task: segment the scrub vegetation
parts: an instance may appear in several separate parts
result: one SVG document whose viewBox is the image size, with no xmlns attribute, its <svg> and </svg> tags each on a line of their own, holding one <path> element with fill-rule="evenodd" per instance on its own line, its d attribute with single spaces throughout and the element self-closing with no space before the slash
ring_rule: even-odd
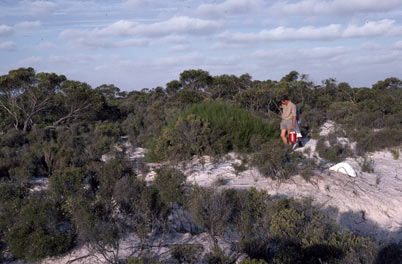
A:
<svg viewBox="0 0 402 264">
<path fill-rule="evenodd" d="M 30 261 L 37 261 L 49 256 L 59 256 L 79 245 L 88 244 L 93 254 L 102 254 L 108 263 L 161 263 L 151 252 L 150 235 L 169 233 L 172 227 L 168 217 L 176 210 L 187 212 L 192 220 L 191 230 L 194 234 L 206 232 L 215 248 L 204 256 L 201 246 L 177 245 L 171 248 L 172 258 L 178 263 L 197 263 L 202 260 L 206 263 L 234 263 L 234 256 L 227 256 L 219 246 L 218 239 L 228 234 L 238 233 L 239 241 L 232 246 L 236 251 L 250 256 L 241 263 L 386 263 L 396 263 L 400 260 L 401 244 L 395 243 L 377 249 L 373 240 L 344 230 L 307 201 L 281 198 L 273 199 L 267 193 L 253 189 L 241 191 L 198 187 L 186 184 L 186 176 L 174 168 L 177 163 L 196 156 L 210 155 L 218 159 L 233 150 L 248 155 L 248 165 L 256 166 L 264 176 L 279 180 L 286 179 L 304 170 L 303 177 L 307 178 L 313 164 L 303 160 L 302 154 L 290 153 L 284 150 L 279 137 L 279 98 L 286 93 L 301 110 L 301 132 L 306 136 L 316 135 L 321 124 L 331 119 L 341 126 L 344 132 L 342 136 L 356 142 L 356 150 L 341 144 L 333 138 L 320 138 L 317 145 L 319 156 L 337 163 L 350 155 L 366 156 L 367 152 L 390 148 L 395 153 L 399 153 L 402 140 L 402 81 L 396 78 L 387 78 L 369 87 L 352 88 L 346 83 L 339 83 L 332 79 L 325 80 L 319 85 L 310 82 L 306 76 L 293 71 L 283 77 L 280 81 L 253 80 L 249 74 L 212 76 L 204 70 L 186 70 L 164 87 L 129 91 L 123 91 L 111 84 L 93 88 L 83 82 L 68 80 L 65 76 L 52 73 L 38 73 L 32 68 L 20 68 L 0 77 L 0 261 L 9 261 L 10 257 Z M 124 153 L 123 136 L 135 147 L 149 148 L 147 161 L 164 161 L 167 165 L 159 170 L 153 182 L 147 183 L 136 174 L 132 164 Z M 132 248 L 134 258 L 122 259 L 119 253 L 120 242 L 129 234 L 135 234 L 139 240 Z M 36 179 L 47 179 L 49 188 L 32 190 Z M 112 158 L 106 161 L 101 159 L 104 153 L 113 153 Z"/>
</svg>

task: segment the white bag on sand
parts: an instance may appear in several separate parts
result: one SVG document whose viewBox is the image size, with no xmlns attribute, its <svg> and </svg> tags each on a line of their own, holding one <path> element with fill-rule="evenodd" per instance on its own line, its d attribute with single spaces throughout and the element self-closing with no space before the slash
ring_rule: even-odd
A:
<svg viewBox="0 0 402 264">
<path fill-rule="evenodd" d="M 356 172 L 351 166 L 351 165 L 345 162 L 341 162 L 329 168 L 329 170 L 335 171 L 341 173 L 349 175 L 351 177 L 355 177 L 357 176 Z"/>
</svg>

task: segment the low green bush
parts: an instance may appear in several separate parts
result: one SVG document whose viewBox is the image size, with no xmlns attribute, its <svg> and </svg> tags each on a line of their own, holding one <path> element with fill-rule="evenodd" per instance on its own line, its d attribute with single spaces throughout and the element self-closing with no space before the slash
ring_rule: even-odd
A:
<svg viewBox="0 0 402 264">
<path fill-rule="evenodd" d="M 156 259 L 152 257 L 129 257 L 125 262 L 125 264 L 162 264 L 162 262 L 161 262 Z"/>
<path fill-rule="evenodd" d="M 284 198 L 271 200 L 265 192 L 260 192 L 252 188 L 242 201 L 244 205 L 238 225 L 241 237 L 239 247 L 253 259 L 263 259 L 269 263 L 318 263 L 358 263 L 353 261 L 359 258 L 360 263 L 372 263 L 376 253 L 374 242 L 367 238 L 359 236 L 347 231 L 342 231 L 335 221 L 324 215 L 311 205 L 311 200 L 298 201 Z"/>
<path fill-rule="evenodd" d="M 200 244 L 182 244 L 178 245 L 175 245 L 172 249 L 172 257 L 178 262 L 176 263 L 181 263 L 194 264 L 199 263 L 199 259 L 202 254 L 204 250 L 203 246 Z"/>
<path fill-rule="evenodd" d="M 268 264 L 265 260 L 259 259 L 253 259 L 247 258 L 243 260 L 239 263 L 242 264 Z"/>
<path fill-rule="evenodd" d="M 68 225 L 57 205 L 41 193 L 30 198 L 27 204 L 23 206 L 16 217 L 16 221 L 10 229 L 6 241 L 13 256 L 17 258 L 31 261 L 35 261 L 48 256 L 54 256 L 59 255 L 67 251 L 72 246 L 73 236 L 73 232 L 71 228 L 67 229 L 61 228 L 64 223 Z"/>
<path fill-rule="evenodd" d="M 259 171 L 263 176 L 268 177 L 273 179 L 284 180 L 289 178 L 293 175 L 297 173 L 300 161 L 303 159 L 302 155 L 298 152 L 290 153 L 285 147 L 282 142 L 277 139 L 276 140 L 272 140 L 259 146 L 259 151 L 258 151 L 252 155 L 251 164 L 258 168 Z"/>
<path fill-rule="evenodd" d="M 402 143 L 402 129 L 384 129 L 379 131 L 365 130 L 356 131 L 356 132 L 352 134 L 353 139 L 358 142 L 356 147 L 358 154 L 363 155 L 368 152 L 372 152 L 387 149 L 387 148 L 391 149 L 395 147 L 399 147 Z"/>
<path fill-rule="evenodd" d="M 402 263 L 402 241 L 398 242 L 400 243 L 391 243 L 386 245 L 380 249 L 378 253 L 374 264 L 380 264 L 384 263 L 391 264 L 398 264 Z"/>
<path fill-rule="evenodd" d="M 204 258 L 204 262 L 208 264 L 235 264 L 236 262 L 236 260 L 234 256 L 227 256 L 225 253 L 219 246 L 215 245 L 212 249 L 211 252 L 207 253 Z"/>
<path fill-rule="evenodd" d="M 184 193 L 184 188 L 186 177 L 182 172 L 172 168 L 162 168 L 157 171 L 153 184 L 157 189 L 162 200 L 167 204 L 174 203 L 183 204 L 185 200 Z"/>
<path fill-rule="evenodd" d="M 51 176 L 49 181 L 50 189 L 55 196 L 61 201 L 65 201 L 68 197 L 76 195 L 84 191 L 84 185 L 85 173 L 82 168 L 68 167 L 63 170 L 59 170 L 54 173 Z"/>
<path fill-rule="evenodd" d="M 205 102 L 206 103 L 194 104 L 189 107 L 176 118 L 171 120 L 160 136 L 155 147 L 151 152 L 158 155 L 164 160 L 178 160 L 187 159 L 194 155 L 202 155 L 206 154 L 213 155 L 217 154 L 221 155 L 232 150 L 243 152 L 247 152 L 252 151 L 250 142 L 253 137 L 259 137 L 264 143 L 273 137 L 277 137 L 277 129 L 272 125 L 267 123 L 253 115 L 249 111 L 226 104 L 221 103 Z"/>
<path fill-rule="evenodd" d="M 321 137 L 317 142 L 315 151 L 316 150 L 317 151 L 321 158 L 323 158 L 332 162 L 338 163 L 343 161 L 348 157 L 352 155 L 352 152 L 349 146 L 345 144 L 342 144 L 337 142 L 337 137 L 333 134 L 331 134 L 326 137 Z"/>
</svg>

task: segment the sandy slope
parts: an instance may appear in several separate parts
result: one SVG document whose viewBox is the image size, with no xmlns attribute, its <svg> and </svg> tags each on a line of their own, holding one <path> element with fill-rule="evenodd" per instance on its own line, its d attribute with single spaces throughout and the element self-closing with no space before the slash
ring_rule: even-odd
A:
<svg viewBox="0 0 402 264">
<path fill-rule="evenodd" d="M 274 197 L 312 198 L 314 204 L 318 205 L 339 223 L 343 227 L 374 238 L 380 245 L 387 242 L 402 240 L 402 158 L 395 160 L 390 152 L 383 151 L 370 154 L 368 158 L 373 160 L 374 173 L 362 172 L 358 160 L 350 158 L 346 161 L 354 168 L 358 175 L 355 179 L 343 174 L 334 172 L 324 169 L 316 171 L 310 182 L 306 182 L 302 177 L 298 176 L 293 177 L 289 180 L 280 182 L 265 178 L 254 168 L 249 167 L 241 172 L 236 172 L 234 165 L 241 163 L 241 157 L 233 152 L 217 162 L 207 156 L 200 158 L 195 158 L 191 161 L 177 167 L 185 173 L 188 183 L 193 183 L 203 186 L 215 186 L 219 188 L 236 188 L 240 189 L 252 187 L 266 190 Z M 162 258 L 169 255 L 169 245 L 186 243 L 199 244 L 206 250 L 211 249 L 211 243 L 206 234 L 191 235 L 187 233 L 177 233 L 173 232 L 160 237 L 155 237 L 155 245 L 161 245 L 154 248 L 154 252 Z M 81 247 L 63 257 L 43 260 L 43 263 L 65 263 L 80 256 L 88 255 L 88 249 Z M 120 257 L 127 257 L 132 252 L 128 248 L 139 241 L 134 237 L 129 237 L 121 241 Z M 130 158 L 134 163 L 143 158 L 146 150 L 141 148 L 133 149 L 127 142 L 125 146 Z M 299 151 L 310 149 L 309 156 L 320 160 L 315 151 L 316 140 L 309 140 Z M 152 181 L 155 174 L 155 170 L 163 164 L 147 164 L 151 170 L 145 175 L 141 175 L 148 181 Z M 103 263 L 102 257 L 98 255 L 99 259 L 95 257 L 90 257 L 73 263 Z M 328 122 L 321 131 L 321 135 L 326 135 L 334 126 Z M 222 247 L 228 249 L 231 244 L 224 240 L 220 241 Z M 178 217 L 173 214 L 171 221 L 177 221 Z M 105 161 L 108 156 L 104 156 Z"/>
<path fill-rule="evenodd" d="M 368 173 L 362 172 L 358 160 L 349 158 L 347 162 L 356 170 L 358 177 L 352 178 L 344 174 L 326 170 L 316 171 L 310 182 L 306 182 L 301 176 L 295 176 L 289 180 L 280 182 L 265 178 L 253 167 L 237 174 L 233 164 L 240 164 L 241 160 L 232 152 L 221 162 L 214 164 L 208 156 L 203 157 L 205 164 L 201 165 L 197 157 L 190 162 L 186 164 L 185 168 L 179 167 L 187 176 L 188 182 L 204 186 L 217 186 L 225 188 L 245 188 L 254 187 L 267 190 L 272 196 L 282 196 L 300 198 L 309 197 L 332 217 L 336 219 L 342 226 L 375 238 L 379 244 L 390 241 L 398 241 L 402 239 L 402 163 L 401 159 L 395 160 L 390 152 L 376 152 L 369 156 L 374 162 L 374 173 Z M 314 149 L 315 140 L 310 140 L 304 147 Z M 155 174 L 152 170 L 147 176 L 146 180 L 152 180 Z M 158 167 L 154 163 L 153 168 Z"/>
</svg>

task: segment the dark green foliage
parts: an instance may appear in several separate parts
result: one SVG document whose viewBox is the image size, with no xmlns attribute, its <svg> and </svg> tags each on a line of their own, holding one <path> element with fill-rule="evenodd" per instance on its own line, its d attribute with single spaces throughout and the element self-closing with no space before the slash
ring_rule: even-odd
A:
<svg viewBox="0 0 402 264">
<path fill-rule="evenodd" d="M 199 259 L 202 254 L 204 250 L 203 246 L 199 244 L 183 244 L 179 245 L 175 245 L 172 249 L 172 256 L 177 262 L 178 263 L 182 263 L 195 264 L 199 262 Z"/>
<path fill-rule="evenodd" d="M 257 167 L 261 174 L 265 176 L 273 179 L 284 180 L 297 173 L 298 169 L 299 161 L 301 161 L 302 157 L 299 153 L 290 153 L 288 149 L 283 145 L 283 143 L 277 140 L 272 140 L 264 144 L 258 146 L 258 151 L 253 154 L 251 161 L 253 165 Z"/>
<path fill-rule="evenodd" d="M 197 225 L 204 229 L 210 236 L 215 246 L 217 243 L 216 236 L 223 234 L 226 230 L 228 224 L 233 217 L 234 211 L 234 206 L 233 201 L 225 192 L 221 192 L 215 189 L 205 188 L 195 186 L 188 201 L 188 208 Z"/>
<path fill-rule="evenodd" d="M 402 263 L 402 241 L 398 242 L 400 243 L 391 243 L 381 248 L 378 254 L 374 263 L 377 264 L 385 263 L 390 264 L 398 264 Z"/>
<path fill-rule="evenodd" d="M 162 264 L 162 262 L 161 262 L 156 259 L 152 257 L 140 257 L 136 258 L 134 257 L 130 257 L 126 260 L 125 264 Z"/>
<path fill-rule="evenodd" d="M 219 246 L 215 245 L 210 252 L 205 255 L 205 262 L 208 264 L 234 264 L 236 261 L 235 257 L 231 257 L 226 255 L 225 253 Z"/>
<path fill-rule="evenodd" d="M 402 143 L 402 96 L 401 81 L 397 78 L 388 78 L 375 84 L 370 88 L 354 88 L 330 78 L 316 86 L 303 75 L 293 70 L 279 81 L 255 80 L 248 74 L 211 76 L 208 72 L 201 70 L 185 70 L 178 80 L 167 83 L 166 88 L 158 87 L 139 91 L 123 92 L 113 85 L 102 85 L 93 90 L 87 83 L 69 80 L 53 73 L 37 73 L 31 68 L 20 68 L 0 77 L 0 248 L 9 248 L 16 257 L 33 260 L 65 252 L 74 243 L 89 243 L 97 253 L 114 252 L 109 262 L 122 262 L 117 253 L 120 239 L 130 232 L 135 232 L 144 242 L 152 231 L 153 235 L 168 230 L 167 219 L 172 203 L 177 203 L 188 209 L 199 226 L 206 230 L 216 245 L 216 238 L 229 230 L 240 232 L 240 249 L 252 256 L 251 263 L 291 263 L 370 263 L 375 251 L 371 241 L 348 232 L 341 232 L 334 222 L 321 214 L 307 203 L 284 199 L 272 200 L 265 192 L 204 189 L 185 186 L 185 176 L 172 168 L 161 168 L 152 184 L 142 181 L 134 174 L 131 162 L 123 158 L 124 154 L 114 149 L 115 144 L 122 146 L 121 136 L 127 135 L 134 148 L 140 146 L 152 149 L 147 155 L 148 160 L 165 160 L 180 161 L 196 155 L 208 154 L 218 158 L 229 151 L 252 153 L 249 162 L 268 177 L 283 180 L 302 170 L 301 175 L 308 181 L 315 165 L 301 158 L 298 154 L 285 151 L 279 139 L 279 100 L 282 95 L 288 95 L 301 111 L 301 127 L 304 135 L 318 135 L 318 130 L 325 120 L 333 120 L 344 129 L 343 137 L 356 141 L 358 154 L 364 156 L 365 152 L 383 149 L 397 149 Z M 335 136 L 318 141 L 317 149 L 322 157 L 335 162 L 342 160 L 351 154 L 348 147 L 337 142 Z M 381 249 L 375 263 L 400 263 L 400 245 L 392 244 Z M 183 245 L 174 249 L 178 261 L 197 262 L 200 248 Z M 50 188 L 40 193 L 28 193 L 32 177 L 49 177 Z M 211 263 L 229 263 L 233 260 L 227 256 L 216 246 L 205 260 Z M 159 263 L 151 258 L 129 258 L 128 263 Z M 99 159 L 106 152 L 116 156 L 111 161 L 104 163 Z M 244 162 L 236 167 L 239 172 L 247 166 Z"/>
<path fill-rule="evenodd" d="M 239 219 L 239 229 L 241 233 L 240 246 L 252 258 L 263 259 L 271 263 L 321 263 L 320 261 L 327 263 L 355 263 L 349 260 L 358 256 L 361 262 L 359 263 L 371 263 L 374 258 L 375 249 L 374 244 L 370 239 L 357 236 L 349 232 L 341 231 L 334 221 L 323 215 L 307 201 L 297 202 L 293 200 L 286 199 L 270 200 L 268 196 L 263 192 L 260 193 L 255 190 L 251 189 L 249 194 L 245 197 L 243 213 Z"/>
<path fill-rule="evenodd" d="M 153 186 L 155 186 L 158 191 L 161 198 L 163 202 L 167 204 L 174 203 L 183 204 L 185 200 L 184 192 L 184 188 L 186 177 L 183 173 L 179 171 L 172 168 L 161 168 L 157 173 L 153 182 Z"/>
<path fill-rule="evenodd" d="M 249 149 L 250 143 L 250 139 L 254 136 L 259 136 L 264 140 L 268 140 L 274 136 L 276 129 L 271 125 L 256 117 L 249 112 L 242 109 L 225 104 L 219 103 L 203 103 L 201 104 L 196 104 L 189 107 L 183 114 L 183 116 L 194 115 L 210 122 L 213 129 L 220 129 L 229 137 L 233 149 L 241 151 Z"/>
<path fill-rule="evenodd" d="M 0 201 L 0 240 L 4 239 L 7 232 L 6 230 L 12 226 L 16 222 L 17 215 L 21 208 L 24 204 L 24 200 L 28 195 L 28 190 L 25 188 L 7 181 L 0 183 L 0 194 L 1 192 Z"/>
<path fill-rule="evenodd" d="M 58 200 L 63 201 L 67 199 L 72 196 L 79 195 L 84 191 L 84 181 L 86 176 L 85 171 L 81 168 L 72 167 L 68 167 L 63 170 L 57 171 L 51 175 L 49 183 L 50 190 L 54 193 Z"/>
<path fill-rule="evenodd" d="M 365 129 L 365 130 L 358 131 L 352 134 L 354 139 L 356 139 L 357 143 L 357 150 L 359 154 L 363 155 L 367 152 L 372 152 L 378 150 L 389 148 L 398 147 L 402 142 L 402 128 L 400 129 L 387 129 L 381 130 L 376 132 Z"/>
<path fill-rule="evenodd" d="M 337 140 L 337 136 L 335 134 L 331 134 L 326 137 L 322 137 L 317 141 L 316 150 L 319 153 L 320 157 L 333 162 L 338 163 L 345 160 L 347 157 L 352 155 L 351 149 L 348 145 L 339 143 Z"/>
<path fill-rule="evenodd" d="M 64 229 L 62 225 L 70 225 L 66 222 L 58 208 L 50 199 L 45 196 L 38 194 L 30 198 L 27 204 L 22 207 L 17 216 L 16 221 L 9 230 L 7 237 L 7 243 L 11 252 L 15 257 L 30 260 L 38 260 L 47 256 L 53 256 L 61 254 L 67 251 L 72 246 L 72 231 L 70 228 Z"/>
<path fill-rule="evenodd" d="M 196 70 L 194 69 L 190 70 L 183 71 L 180 75 L 180 82 L 183 87 L 183 89 L 197 91 L 202 90 L 208 87 L 212 82 L 212 78 L 207 71 L 206 71 L 199 69 Z"/>
<path fill-rule="evenodd" d="M 269 124 L 254 116 L 248 111 L 225 104 L 219 103 L 202 103 L 190 106 L 187 110 L 180 114 L 178 118 L 171 121 L 169 125 L 163 132 L 155 148 L 154 153 L 158 153 L 162 159 L 178 160 L 187 159 L 194 155 L 201 155 L 208 154 L 213 155 L 226 153 L 231 150 L 242 151 L 251 151 L 250 142 L 252 137 L 259 137 L 264 142 L 275 136 L 275 129 Z"/>
<path fill-rule="evenodd" d="M 242 264 L 268 264 L 265 260 L 259 259 L 260 260 L 247 258 L 243 260 L 239 263 Z"/>
</svg>

